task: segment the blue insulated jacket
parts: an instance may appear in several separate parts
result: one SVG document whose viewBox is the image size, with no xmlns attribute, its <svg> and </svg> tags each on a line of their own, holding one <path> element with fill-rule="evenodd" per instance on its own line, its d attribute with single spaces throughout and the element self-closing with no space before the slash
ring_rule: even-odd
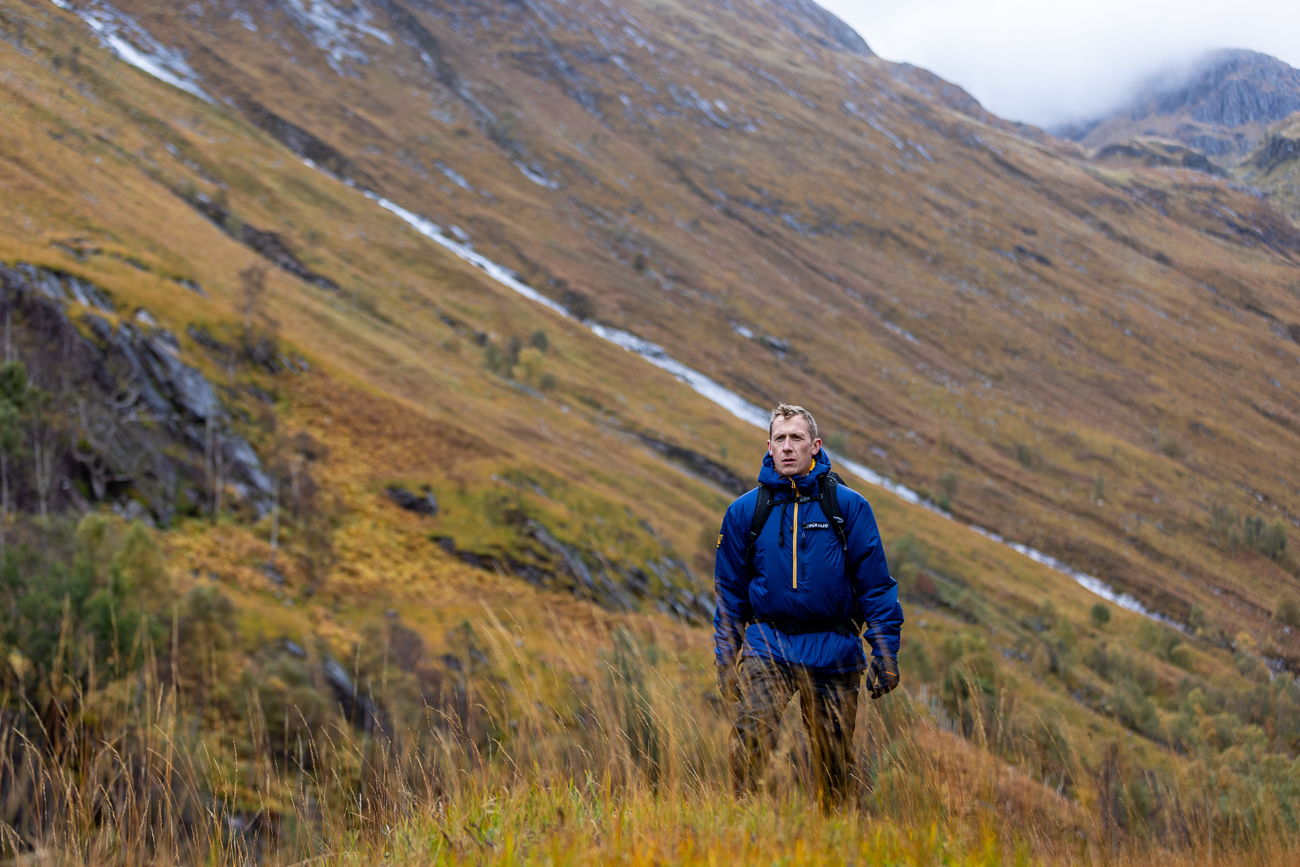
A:
<svg viewBox="0 0 1300 867">
<path fill-rule="evenodd" d="M 761 621 L 859 621 L 866 624 L 865 636 L 875 656 L 897 656 L 903 618 L 895 581 L 889 574 L 876 522 L 866 499 L 843 484 L 836 487 L 840 514 L 844 518 L 848 545 L 847 556 L 817 500 L 796 505 L 791 479 L 780 476 L 767 454 L 758 481 L 774 490 L 773 508 L 755 544 L 752 568 L 745 563 L 747 541 L 757 501 L 757 488 L 735 500 L 725 515 L 716 553 L 715 578 L 718 603 L 714 620 L 717 664 L 732 665 L 743 645 L 743 656 L 763 658 L 825 672 L 862 671 L 867 665 L 861 641 L 857 636 L 828 632 L 789 635 Z M 800 495 L 816 495 L 820 476 L 830 471 L 830 460 L 822 449 L 809 472 L 792 479 Z"/>
</svg>

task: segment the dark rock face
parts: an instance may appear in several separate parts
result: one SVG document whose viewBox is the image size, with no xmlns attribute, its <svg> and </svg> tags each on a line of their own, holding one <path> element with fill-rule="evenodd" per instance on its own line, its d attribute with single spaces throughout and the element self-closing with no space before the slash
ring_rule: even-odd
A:
<svg viewBox="0 0 1300 867">
<path fill-rule="evenodd" d="M 1129 143 L 1109 145 L 1099 150 L 1094 159 L 1103 160 L 1119 157 L 1140 161 L 1149 166 L 1177 166 L 1220 176 L 1227 176 L 1227 172 L 1213 163 L 1203 154 L 1175 145 L 1161 144 Z"/>
<path fill-rule="evenodd" d="M 1176 85 L 1149 88 L 1138 94 L 1128 107 L 1108 117 L 1057 129 L 1057 134 L 1096 148 L 1144 137 L 1172 138 L 1226 165 L 1237 163 L 1255 148 L 1266 127 L 1300 110 L 1300 71 L 1273 57 L 1256 52 L 1236 49 L 1212 52 L 1202 57 L 1189 76 Z"/>
<path fill-rule="evenodd" d="M 337 291 L 338 285 L 334 281 L 311 270 L 299 260 L 283 239 L 277 233 L 261 230 L 248 224 L 233 220 L 227 209 L 203 195 L 188 200 L 194 208 L 237 240 L 256 251 L 276 267 L 322 289 Z"/>
<path fill-rule="evenodd" d="M 277 115 L 261 104 L 245 96 L 236 96 L 234 100 L 239 109 L 257 126 L 270 134 L 297 155 L 309 160 L 340 178 L 360 183 L 366 188 L 374 187 L 374 181 L 339 151 L 310 132 Z"/>
<path fill-rule="evenodd" d="M 1278 135 L 1274 135 L 1269 139 L 1264 147 L 1256 156 L 1253 164 L 1262 171 L 1266 173 L 1289 161 L 1300 159 L 1300 140 Z"/>
<path fill-rule="evenodd" d="M 420 494 L 414 493 L 400 486 L 393 485 L 386 489 L 387 495 L 402 509 L 424 515 L 433 516 L 439 512 L 439 505 L 431 490 L 427 485 L 422 488 Z"/>
<path fill-rule="evenodd" d="M 598 551 L 559 541 L 549 529 L 536 520 L 527 519 L 517 526 L 521 537 L 529 543 L 522 559 L 493 553 L 480 553 L 459 549 L 453 536 L 430 537 L 446 554 L 476 568 L 512 575 L 543 589 L 566 592 L 614 611 L 632 611 L 648 604 L 685 622 L 698 624 L 707 622 L 712 616 L 715 601 L 710 594 L 697 591 L 695 577 L 686 564 L 669 556 L 656 560 L 647 560 L 642 567 L 613 564 Z"/>
<path fill-rule="evenodd" d="M 0 266 L 0 304 L 12 317 L 15 356 L 23 361 L 33 384 L 50 393 L 52 400 L 47 424 L 49 442 L 62 444 L 54 448 L 50 476 L 54 483 L 43 494 L 36 482 L 34 468 L 19 467 L 15 487 L 17 508 L 34 511 L 42 497 L 50 509 L 87 508 L 98 502 L 112 503 L 125 514 L 139 514 L 142 502 L 158 524 L 167 525 L 180 511 L 211 509 L 214 474 L 236 502 L 260 514 L 269 508 L 272 484 L 249 442 L 231 429 L 231 417 L 212 383 L 195 367 L 185 363 L 177 338 L 165 329 L 145 325 L 152 317 L 137 316 L 134 323 L 119 320 L 115 328 L 106 317 L 88 311 L 81 316 L 88 335 L 81 333 L 68 315 L 67 306 L 74 302 L 110 315 L 116 311 L 108 293 L 73 275 L 21 264 L 11 267 Z"/>
<path fill-rule="evenodd" d="M 754 486 L 746 483 L 724 466 L 694 451 L 662 441 L 647 434 L 638 433 L 637 437 L 646 445 L 678 464 L 694 475 L 712 482 L 728 492 L 737 495 L 743 494 Z"/>
<path fill-rule="evenodd" d="M 1211 135 L 1198 135 L 1189 139 L 1188 144 L 1193 148 L 1208 156 L 1219 156 L 1234 152 L 1237 148 L 1236 143 L 1231 140 Z"/>
<path fill-rule="evenodd" d="M 1283 118 L 1300 109 L 1300 71 L 1273 57 L 1252 51 L 1228 50 L 1209 55 L 1200 71 L 1185 85 L 1155 94 L 1155 110 L 1162 113 L 1174 113 L 1186 105 L 1191 111 L 1192 117 L 1199 122 L 1231 127 L 1253 122 L 1269 123 Z"/>
</svg>

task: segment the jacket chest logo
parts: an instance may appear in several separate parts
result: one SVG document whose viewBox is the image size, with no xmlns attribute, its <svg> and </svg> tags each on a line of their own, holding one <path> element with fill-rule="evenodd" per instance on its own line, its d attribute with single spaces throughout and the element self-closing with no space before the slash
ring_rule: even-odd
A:
<svg viewBox="0 0 1300 867">
<path fill-rule="evenodd" d="M 803 530 L 825 529 L 829 529 L 830 526 L 828 522 L 807 522 L 803 524 Z"/>
</svg>

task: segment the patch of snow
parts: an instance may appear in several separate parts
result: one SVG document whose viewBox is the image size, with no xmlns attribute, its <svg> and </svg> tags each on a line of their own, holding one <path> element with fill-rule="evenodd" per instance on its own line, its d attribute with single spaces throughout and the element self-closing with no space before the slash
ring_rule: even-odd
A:
<svg viewBox="0 0 1300 867">
<path fill-rule="evenodd" d="M 230 17 L 244 26 L 248 30 L 252 32 L 258 32 L 258 27 L 251 17 L 250 13 L 245 10 L 240 9 L 232 13 Z"/>
<path fill-rule="evenodd" d="M 435 167 L 445 175 L 451 181 L 464 189 L 473 191 L 473 189 L 464 176 L 449 167 L 440 161 L 435 161 Z"/>
<path fill-rule="evenodd" d="M 103 44 L 111 49 L 122 60 L 156 78 L 209 102 L 214 100 L 198 85 L 199 77 L 189 65 L 180 51 L 163 45 L 155 39 L 131 17 L 100 0 L 94 0 L 77 8 L 65 0 L 51 0 L 55 5 L 76 15 L 88 24 Z"/>
<path fill-rule="evenodd" d="M 369 24 L 374 15 L 358 0 L 346 11 L 324 0 L 285 0 L 284 9 L 300 31 L 319 49 L 327 55 L 327 61 L 337 74 L 347 75 L 344 65 L 348 61 L 368 66 L 370 59 L 358 45 L 361 35 L 369 35 L 390 46 L 394 44 L 393 36 Z"/>
<path fill-rule="evenodd" d="M 1075 570 L 1058 559 L 1025 545 L 1005 540 L 1001 535 L 993 533 L 975 525 L 970 525 L 970 529 L 994 541 L 1007 546 L 1037 562 L 1064 574 L 1095 594 L 1125 609 L 1184 631 L 1183 625 L 1159 613 L 1148 609 L 1132 596 L 1118 591 L 1098 578 Z"/>
<path fill-rule="evenodd" d="M 655 54 L 655 47 L 639 32 L 633 27 L 624 25 L 623 30 L 624 33 L 636 46 L 645 50 L 652 55 Z"/>
<path fill-rule="evenodd" d="M 523 173 L 526 178 L 534 183 L 549 189 L 557 189 L 559 186 L 558 182 L 537 171 L 533 170 L 521 161 L 515 161 L 514 165 Z"/>
<path fill-rule="evenodd" d="M 738 323 L 733 323 L 733 331 L 737 334 L 747 339 L 753 339 L 755 335 L 754 331 L 746 326 Z"/>
<path fill-rule="evenodd" d="M 570 316 L 563 307 L 520 281 L 514 273 L 461 244 L 443 235 L 440 227 L 428 220 L 405 209 L 369 191 L 363 191 L 365 195 L 406 222 L 423 235 L 468 262 L 483 270 L 491 277 L 509 288 L 565 317 Z"/>
<path fill-rule="evenodd" d="M 903 337 L 914 344 L 920 345 L 920 341 L 912 334 L 894 323 L 887 321 L 881 320 L 887 329 Z"/>
<path fill-rule="evenodd" d="M 470 241 L 470 237 L 468 233 L 456 224 L 449 227 L 451 232 L 455 238 L 463 243 L 468 244 Z"/>
<path fill-rule="evenodd" d="M 700 373 L 673 359 L 659 346 L 627 332 L 588 321 L 587 326 L 597 335 L 641 356 L 652 364 L 670 373 L 697 392 L 744 421 L 767 430 L 769 413 Z"/>
</svg>

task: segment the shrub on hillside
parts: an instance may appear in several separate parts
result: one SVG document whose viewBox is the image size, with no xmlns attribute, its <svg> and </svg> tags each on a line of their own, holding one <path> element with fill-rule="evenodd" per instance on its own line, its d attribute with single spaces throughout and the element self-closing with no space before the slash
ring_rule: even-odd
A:
<svg viewBox="0 0 1300 867">
<path fill-rule="evenodd" d="M 1109 608 L 1103 602 L 1097 602 L 1090 610 L 1089 614 L 1092 624 L 1097 628 L 1102 628 L 1111 620 L 1111 614 Z"/>
<path fill-rule="evenodd" d="M 991 725 L 997 710 L 997 689 L 998 669 L 995 657 L 985 638 L 973 632 L 961 632 L 946 639 L 940 648 L 940 669 L 943 673 L 941 688 L 941 696 L 947 712 L 957 720 L 964 735 L 971 738 L 981 728 L 986 736 L 995 728 Z"/>
<path fill-rule="evenodd" d="M 1278 559 L 1285 553 L 1287 542 L 1287 533 L 1285 524 L 1280 518 L 1266 525 L 1262 516 L 1247 517 L 1244 522 L 1242 541 L 1245 546 L 1272 559 Z"/>
<path fill-rule="evenodd" d="M 1144 694 L 1151 694 L 1159 687 L 1159 680 L 1154 670 L 1137 656 L 1131 653 L 1122 653 L 1101 641 L 1090 648 L 1085 658 L 1085 664 L 1106 681 L 1117 684 L 1127 682 L 1132 684 Z"/>
<path fill-rule="evenodd" d="M 955 496 L 959 487 L 959 480 L 956 474 L 950 470 L 941 474 L 938 478 L 938 486 L 944 494 L 950 497 Z"/>
<path fill-rule="evenodd" d="M 116 517 L 93 512 L 74 527 L 54 520 L 48 530 L 37 530 L 6 550 L 0 587 L 0 639 L 19 659 L 24 688 L 38 692 L 51 682 L 60 682 L 64 676 L 84 677 L 99 661 L 100 677 L 124 674 L 143 664 L 145 645 L 161 637 L 171 598 L 162 556 L 152 533 L 139 523 L 129 525 Z"/>
<path fill-rule="evenodd" d="M 923 683 L 933 683 L 937 676 L 934 660 L 925 642 L 919 640 L 907 639 L 902 642 L 899 652 L 899 660 L 900 670 L 905 681 L 911 680 Z"/>
<path fill-rule="evenodd" d="M 1160 718 L 1154 702 L 1134 682 L 1124 682 L 1111 692 L 1105 700 L 1105 708 L 1121 723 L 1133 731 L 1155 739 L 1160 731 Z"/>
<path fill-rule="evenodd" d="M 1300 602 L 1293 596 L 1288 595 L 1281 598 L 1276 607 L 1273 618 L 1279 623 L 1291 627 L 1300 627 Z"/>
<path fill-rule="evenodd" d="M 892 575 L 898 583 L 901 594 L 910 596 L 918 593 L 917 581 L 919 576 L 928 565 L 929 559 L 928 551 L 923 543 L 913 534 L 908 533 L 895 539 L 888 549 L 886 557 Z M 933 594 L 933 582 L 927 577 L 932 594 Z"/>
<path fill-rule="evenodd" d="M 1163 434 L 1157 429 L 1153 429 L 1152 434 L 1153 445 L 1163 454 L 1169 457 L 1175 458 L 1179 458 L 1184 455 L 1184 451 L 1180 443 L 1168 436 Z"/>
<path fill-rule="evenodd" d="M 1159 625 L 1148 620 L 1143 620 L 1138 625 L 1135 637 L 1140 648 L 1181 668 L 1190 670 L 1194 659 L 1191 649 L 1183 642 L 1181 634 L 1171 628 Z"/>
</svg>

